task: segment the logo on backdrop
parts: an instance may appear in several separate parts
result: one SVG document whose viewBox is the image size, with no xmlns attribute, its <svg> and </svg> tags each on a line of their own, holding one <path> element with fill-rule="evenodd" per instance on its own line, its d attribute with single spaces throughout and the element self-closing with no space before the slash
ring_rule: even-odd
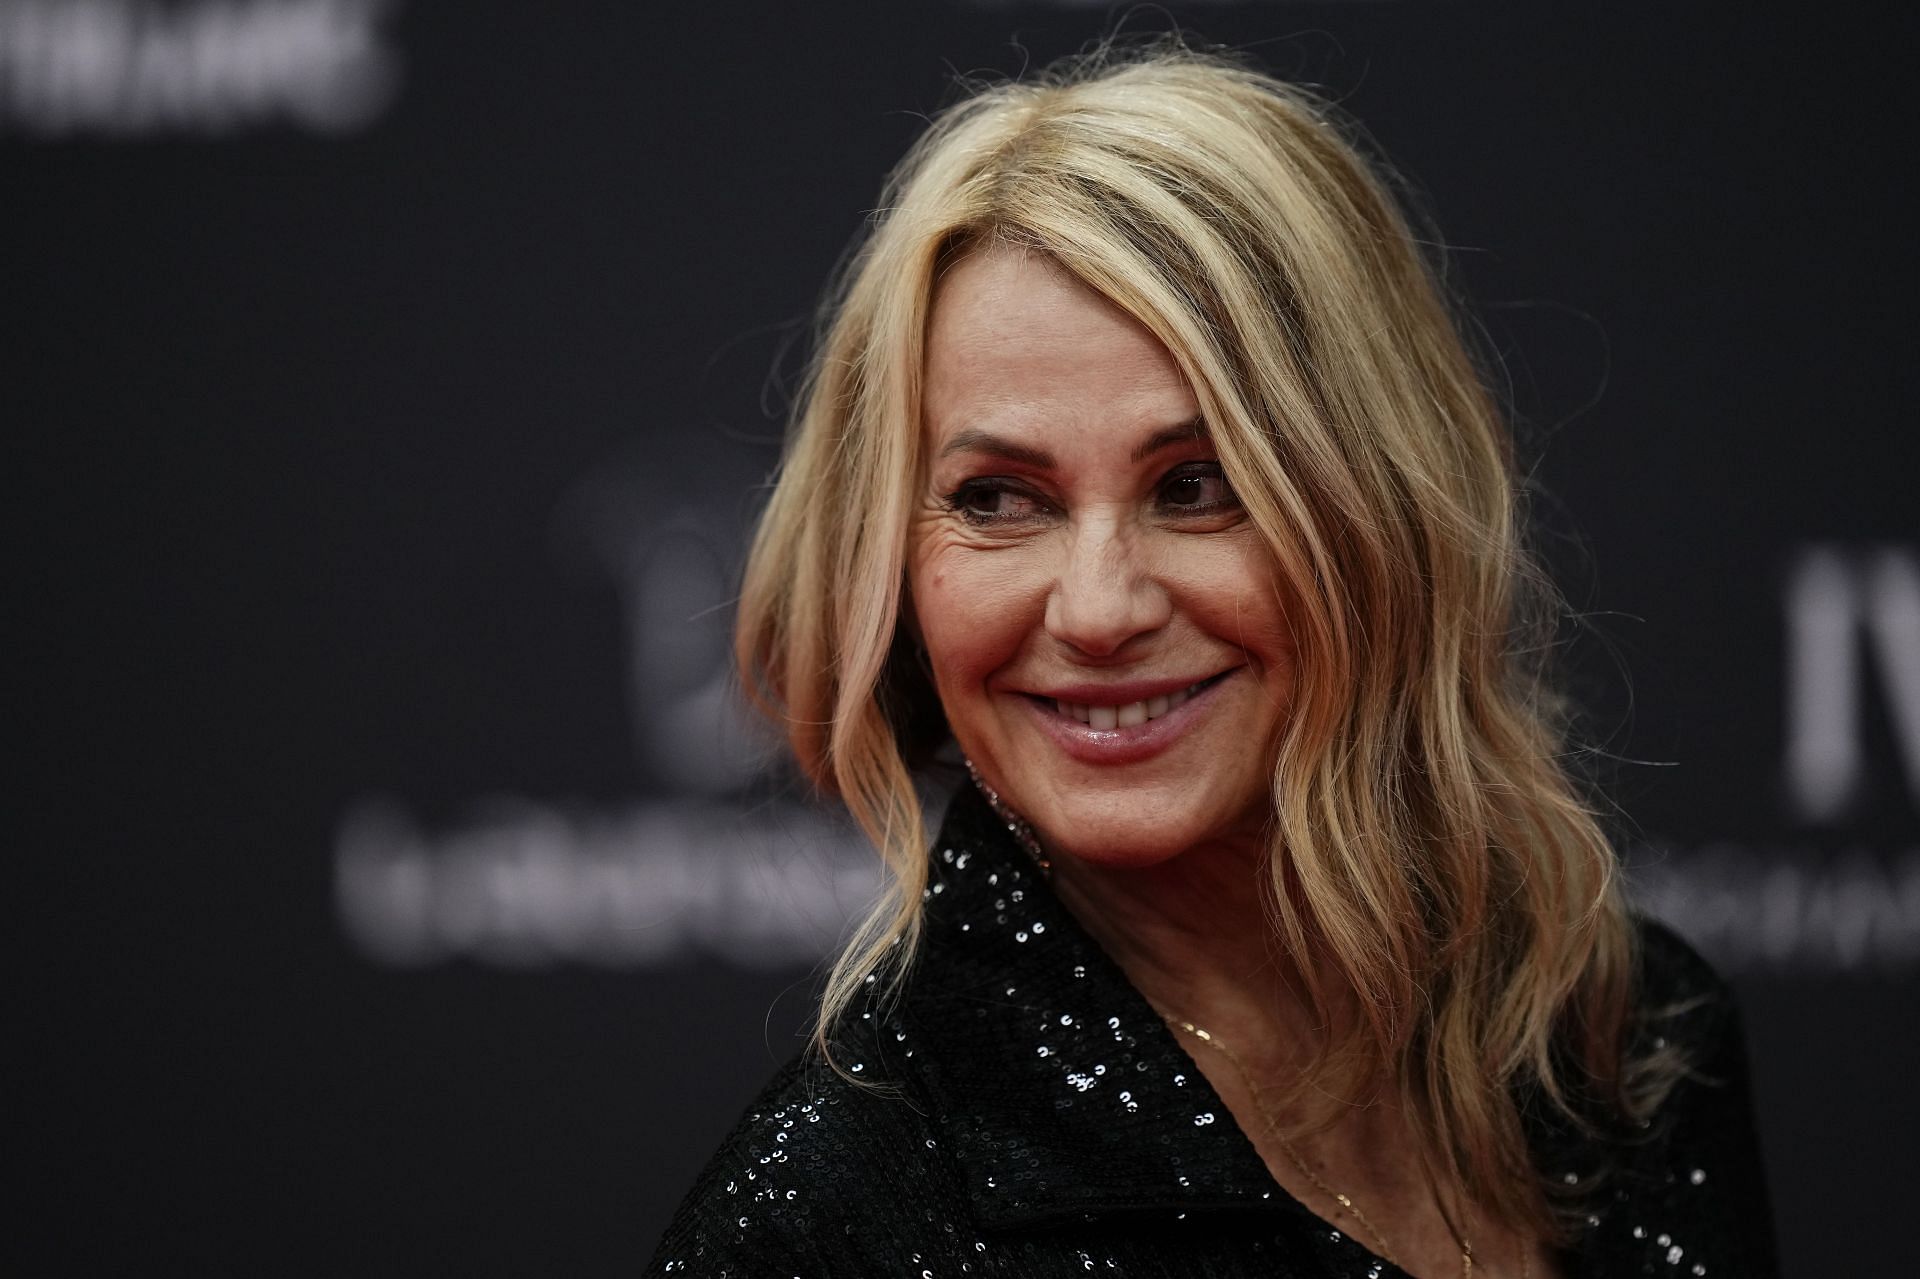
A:
<svg viewBox="0 0 1920 1279">
<path fill-rule="evenodd" d="M 328 136 L 365 128 L 386 110 L 398 93 L 402 60 L 385 35 L 392 0 L 210 0 L 165 4 L 152 0 L 0 0 L 0 130 L 47 140 L 83 136 L 130 138 L 165 136 L 217 137 L 281 124 Z"/>
<path fill-rule="evenodd" d="M 1824 826 L 1841 822 L 1864 795 L 1868 774 L 1867 723 L 1877 708 L 1891 731 L 1895 769 L 1915 807 L 1920 809 L 1920 557 L 1913 548 L 1888 546 L 1853 555 L 1839 547 L 1820 545 L 1805 549 L 1790 571 L 1785 591 L 1787 674 L 1785 771 L 1790 802 L 1800 821 Z"/>
<path fill-rule="evenodd" d="M 1764 848 L 1722 840 L 1695 849 L 1643 848 L 1632 852 L 1639 898 L 1726 967 L 1806 972 L 1898 971 L 1920 964 L 1920 847 L 1885 847 L 1865 830 L 1863 809 L 1904 805 L 1908 813 L 1920 813 L 1920 551 L 1909 545 L 1853 547 L 1818 542 L 1792 556 L 1782 582 L 1783 670 L 1781 775 L 1785 822 L 1802 832 L 1795 844 Z"/>
<path fill-rule="evenodd" d="M 490 800 L 458 829 L 428 834 L 394 801 L 368 800 L 356 805 L 342 821 L 335 848 L 334 895 L 338 918 L 361 955 L 384 966 L 417 967 L 460 957 L 499 967 L 536 968 L 568 963 L 621 968 L 669 966 L 708 956 L 746 967 L 805 967 L 832 950 L 850 917 L 872 899 L 879 885 L 876 859 L 863 851 L 848 824 L 820 810 L 788 802 L 751 809 L 693 800 L 643 802 L 608 811 L 572 811 L 524 800 Z"/>
<path fill-rule="evenodd" d="M 564 506 L 558 524 L 619 591 L 626 643 L 625 683 L 636 761 L 644 776 L 657 786 L 680 794 L 713 797 L 732 795 L 767 775 L 778 757 L 773 733 L 749 712 L 738 690 L 731 660 L 732 610 L 740 556 L 740 530 L 712 506 L 681 506 L 655 516 L 644 478 L 617 473 L 594 477 Z"/>
<path fill-rule="evenodd" d="M 555 524 L 576 557 L 592 560 L 620 593 L 626 641 L 625 679 L 637 771 L 662 795 L 611 809 L 572 810 L 524 799 L 488 798 L 456 829 L 427 832 L 393 799 L 363 799 L 341 823 L 335 846 L 335 906 L 345 932 L 365 957 L 387 966 L 414 967 L 460 957 L 509 968 L 571 963 L 624 968 L 667 966 L 706 956 L 748 967 L 805 967 L 832 950 L 851 916 L 872 900 L 879 886 L 878 863 L 845 818 L 791 799 L 748 803 L 742 796 L 766 789 L 774 756 L 772 734 L 748 715 L 735 687 L 729 655 L 739 531 L 710 506 L 656 512 L 633 475 L 594 476 L 563 508 Z"/>
</svg>

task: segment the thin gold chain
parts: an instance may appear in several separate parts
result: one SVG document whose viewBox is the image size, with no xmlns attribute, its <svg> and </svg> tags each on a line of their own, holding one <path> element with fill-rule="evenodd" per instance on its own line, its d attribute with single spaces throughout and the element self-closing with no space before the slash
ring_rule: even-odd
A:
<svg viewBox="0 0 1920 1279">
<path fill-rule="evenodd" d="M 1368 1218 L 1349 1196 L 1330 1187 L 1306 1162 L 1283 1132 L 1277 1119 L 1268 1108 L 1246 1064 L 1220 1040 L 1194 1023 L 1162 1013 L 1164 1020 L 1216 1048 L 1240 1075 L 1270 1135 L 1277 1141 L 1292 1164 L 1320 1193 L 1339 1204 L 1374 1238 L 1376 1255 L 1402 1270 L 1385 1235 Z M 1029 824 L 1012 811 L 996 791 L 981 776 L 969 758 L 964 762 L 973 783 L 983 794 L 993 812 L 1004 822 L 1008 831 L 1036 863 L 1043 876 L 1050 877 L 1052 866 Z M 1455 1240 L 1461 1250 L 1463 1279 L 1470 1279 L 1475 1266 L 1470 1241 L 1456 1233 Z M 1523 1252 L 1521 1279 L 1531 1279 L 1531 1256 Z"/>
<path fill-rule="evenodd" d="M 1240 1076 L 1266 1128 L 1295 1168 L 1325 1197 L 1339 1204 L 1372 1236 L 1379 1256 L 1402 1270 L 1388 1239 L 1348 1195 L 1334 1189 L 1310 1167 L 1283 1132 L 1277 1118 L 1268 1108 L 1248 1067 L 1227 1045 L 1209 1032 L 1191 1022 L 1162 1013 L 1169 1024 L 1212 1046 L 1228 1061 Z M 1474 1269 L 1472 1246 L 1466 1238 L 1456 1233 L 1455 1240 L 1461 1251 L 1463 1279 L 1471 1276 Z M 1531 1279 L 1531 1257 L 1523 1253 L 1521 1279 Z"/>
</svg>

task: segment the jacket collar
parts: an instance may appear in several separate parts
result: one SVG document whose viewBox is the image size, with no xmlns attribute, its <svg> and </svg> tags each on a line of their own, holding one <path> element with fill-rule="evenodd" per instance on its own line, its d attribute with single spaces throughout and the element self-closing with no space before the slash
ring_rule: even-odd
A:
<svg viewBox="0 0 1920 1279">
<path fill-rule="evenodd" d="M 955 1150 L 977 1218 L 985 1225 L 1006 1226 L 1125 1210 L 1159 1210 L 1171 1218 L 1196 1210 L 1243 1209 L 1307 1213 L 1277 1185 L 1205 1077 L 1149 1004 L 1055 895 L 1041 872 L 974 788 L 967 786 L 954 798 L 933 849 L 922 946 L 911 982 L 892 1023 L 936 1109 L 932 1120 Z"/>
</svg>

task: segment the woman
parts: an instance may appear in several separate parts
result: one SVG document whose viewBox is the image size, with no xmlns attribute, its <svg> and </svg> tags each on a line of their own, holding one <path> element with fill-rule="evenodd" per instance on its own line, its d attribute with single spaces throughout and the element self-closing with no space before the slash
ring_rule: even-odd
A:
<svg viewBox="0 0 1920 1279">
<path fill-rule="evenodd" d="M 847 271 L 747 574 L 737 639 L 742 668 L 816 784 L 845 801 L 885 859 L 894 891 L 833 970 L 815 1047 L 774 1080 L 721 1150 L 662 1242 L 657 1272 L 744 1275 L 1477 1275 L 1770 1274 L 1774 1267 L 1736 1022 L 1718 980 L 1675 938 L 1627 914 L 1610 848 L 1562 770 L 1552 702 L 1530 676 L 1539 583 L 1521 552 L 1509 442 L 1404 220 L 1321 107 L 1233 62 L 1166 48 L 979 92 L 938 119 L 895 176 L 874 231 Z M 928 853 L 912 773 L 951 738 L 973 770 Z"/>
</svg>

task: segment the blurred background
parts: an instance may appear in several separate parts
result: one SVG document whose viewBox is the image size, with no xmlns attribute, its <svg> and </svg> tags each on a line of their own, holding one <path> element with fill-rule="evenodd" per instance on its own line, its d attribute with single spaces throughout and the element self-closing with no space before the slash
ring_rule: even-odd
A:
<svg viewBox="0 0 1920 1279">
<path fill-rule="evenodd" d="M 732 703 L 725 640 L 744 532 L 774 458 L 816 297 L 896 159 L 962 73 L 1012 74 L 1110 31 L 1183 27 L 1329 92 L 1365 124 L 1445 234 L 1452 281 L 1480 317 L 1535 466 L 1543 547 L 1581 620 L 1565 658 L 1643 899 L 1717 961 L 1745 1000 L 1782 1243 L 1792 1275 L 1898 1273 L 1909 1248 L 1920 973 L 1920 509 L 1915 505 L 1912 10 L 1374 2 L 1146 6 L 934 0 L 881 5 L 383 0 L 0 0 L 0 414 L 14 487 L 8 513 L 15 985 L 7 1146 L 34 1187 L 4 1235 L 10 1274 L 634 1274 L 682 1193 L 759 1083 L 797 1047 L 820 957 L 873 887 L 872 868 L 832 814 L 812 809 Z"/>
</svg>

